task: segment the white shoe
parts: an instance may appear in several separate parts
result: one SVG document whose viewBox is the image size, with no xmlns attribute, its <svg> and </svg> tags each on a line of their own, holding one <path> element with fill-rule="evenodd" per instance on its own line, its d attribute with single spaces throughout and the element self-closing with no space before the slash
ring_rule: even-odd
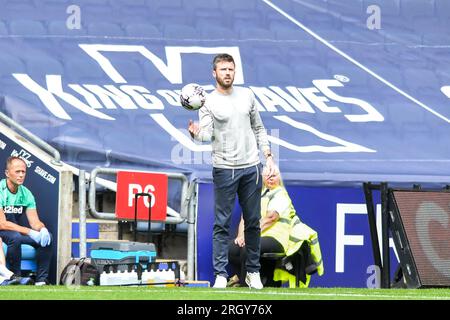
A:
<svg viewBox="0 0 450 320">
<path fill-rule="evenodd" d="M 44 281 L 40 282 L 36 282 L 35 285 L 36 286 L 44 286 L 48 284 Z"/>
<path fill-rule="evenodd" d="M 263 284 L 262 284 L 259 272 L 247 272 L 245 281 L 249 288 L 258 289 L 258 290 L 263 289 Z"/>
<path fill-rule="evenodd" d="M 213 288 L 226 288 L 227 284 L 227 278 L 223 276 L 219 275 L 217 275 L 214 283 Z"/>
</svg>

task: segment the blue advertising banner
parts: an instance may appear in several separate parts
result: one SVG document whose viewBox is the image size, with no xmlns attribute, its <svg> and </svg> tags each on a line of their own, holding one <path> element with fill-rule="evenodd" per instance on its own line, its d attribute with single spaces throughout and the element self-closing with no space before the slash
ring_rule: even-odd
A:
<svg viewBox="0 0 450 320">
<path fill-rule="evenodd" d="M 287 185 L 287 189 L 298 215 L 303 222 L 318 232 L 325 269 L 324 276 L 312 275 L 310 287 L 367 287 L 372 288 L 379 287 L 379 273 L 374 264 L 366 205 L 362 187 L 312 187 Z M 197 254 L 198 278 L 202 280 L 215 281 L 212 267 L 212 229 L 214 221 L 214 192 L 212 184 L 200 184 L 197 226 Z M 240 207 L 236 205 L 233 212 L 232 240 L 235 237 L 240 216 Z M 390 239 L 391 275 L 395 272 L 398 262 L 392 239 Z M 378 230 L 381 231 L 381 210 L 379 194 L 374 193 L 374 199 L 376 207 Z"/>
</svg>

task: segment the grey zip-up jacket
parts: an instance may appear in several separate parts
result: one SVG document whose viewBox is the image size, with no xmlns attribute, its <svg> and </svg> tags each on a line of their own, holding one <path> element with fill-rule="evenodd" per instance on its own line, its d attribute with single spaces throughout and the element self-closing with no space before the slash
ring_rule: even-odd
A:
<svg viewBox="0 0 450 320">
<path fill-rule="evenodd" d="M 213 166 L 218 168 L 235 169 L 244 168 L 256 165 L 260 162 L 258 147 L 265 153 L 270 150 L 267 134 L 259 113 L 257 109 L 255 97 L 252 91 L 248 88 L 233 86 L 232 94 L 226 95 L 222 94 L 215 90 L 208 95 L 205 104 L 199 111 L 199 125 L 200 129 L 199 133 L 195 138 L 196 140 L 206 142 L 212 141 L 212 154 Z"/>
</svg>

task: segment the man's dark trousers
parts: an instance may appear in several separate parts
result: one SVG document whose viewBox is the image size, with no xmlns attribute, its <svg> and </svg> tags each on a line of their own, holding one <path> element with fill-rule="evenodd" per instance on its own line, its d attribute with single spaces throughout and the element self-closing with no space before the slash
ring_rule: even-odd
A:
<svg viewBox="0 0 450 320">
<path fill-rule="evenodd" d="M 36 282 L 48 281 L 48 275 L 52 254 L 53 237 L 51 236 L 52 241 L 50 245 L 43 248 L 30 237 L 26 235 L 23 235 L 16 231 L 2 230 L 0 232 L 0 236 L 5 244 L 6 243 L 8 248 L 6 258 L 8 268 L 16 275 L 21 276 L 21 261 L 22 257 L 21 252 L 21 244 L 25 244 L 33 246 L 36 250 L 36 259 L 37 267 Z"/>
<path fill-rule="evenodd" d="M 246 266 L 248 272 L 259 272 L 260 266 L 260 237 L 261 199 L 262 179 L 261 174 L 263 165 L 259 164 L 248 168 L 238 169 L 231 169 L 213 168 L 213 175 L 215 199 L 215 220 L 213 230 L 213 264 L 215 276 L 220 275 L 228 278 L 226 267 L 228 264 L 228 247 L 230 239 L 230 227 L 233 210 L 237 193 L 240 206 L 242 211 L 245 227 L 244 231 L 245 237 L 245 244 L 247 248 L 247 259 Z"/>
</svg>

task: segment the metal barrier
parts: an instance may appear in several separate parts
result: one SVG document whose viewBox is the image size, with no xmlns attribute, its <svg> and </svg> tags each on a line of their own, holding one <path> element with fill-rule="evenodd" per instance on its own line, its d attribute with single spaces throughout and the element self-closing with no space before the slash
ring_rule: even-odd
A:
<svg viewBox="0 0 450 320">
<path fill-rule="evenodd" d="M 44 150 L 48 153 L 54 157 L 51 161 L 54 165 L 62 165 L 61 160 L 60 152 L 40 138 L 35 135 L 19 124 L 4 114 L 4 113 L 0 112 L 0 120 L 7 125 L 17 130 L 21 134 L 23 135 L 33 143 L 43 150 Z"/>
<path fill-rule="evenodd" d="M 187 263 L 188 271 L 186 277 L 189 280 L 194 280 L 195 254 L 195 220 L 197 205 L 197 184 L 196 179 L 189 184 L 188 180 L 184 174 L 178 173 L 154 172 L 146 171 L 130 170 L 136 172 L 140 172 L 165 174 L 170 178 L 182 181 L 181 194 L 181 200 L 180 213 L 167 206 L 167 217 L 164 223 L 169 224 L 178 224 L 186 221 L 188 224 L 188 231 L 187 235 L 188 239 L 187 248 Z M 100 212 L 96 210 L 96 179 L 98 174 L 105 174 L 116 175 L 120 171 L 124 171 L 127 169 L 107 168 L 95 168 L 90 174 L 89 194 L 88 199 L 90 213 L 97 219 L 103 219 L 116 220 L 116 213 Z M 86 232 L 85 226 L 81 227 L 82 221 L 81 216 L 82 212 L 85 212 L 85 199 L 80 197 L 79 205 L 80 219 L 80 247 L 85 248 L 86 244 L 81 242 L 86 241 L 86 234 L 81 234 Z M 80 174 L 80 179 L 85 179 Z M 84 224 L 86 219 L 83 219 Z M 112 191 L 117 191 L 112 189 Z"/>
</svg>

